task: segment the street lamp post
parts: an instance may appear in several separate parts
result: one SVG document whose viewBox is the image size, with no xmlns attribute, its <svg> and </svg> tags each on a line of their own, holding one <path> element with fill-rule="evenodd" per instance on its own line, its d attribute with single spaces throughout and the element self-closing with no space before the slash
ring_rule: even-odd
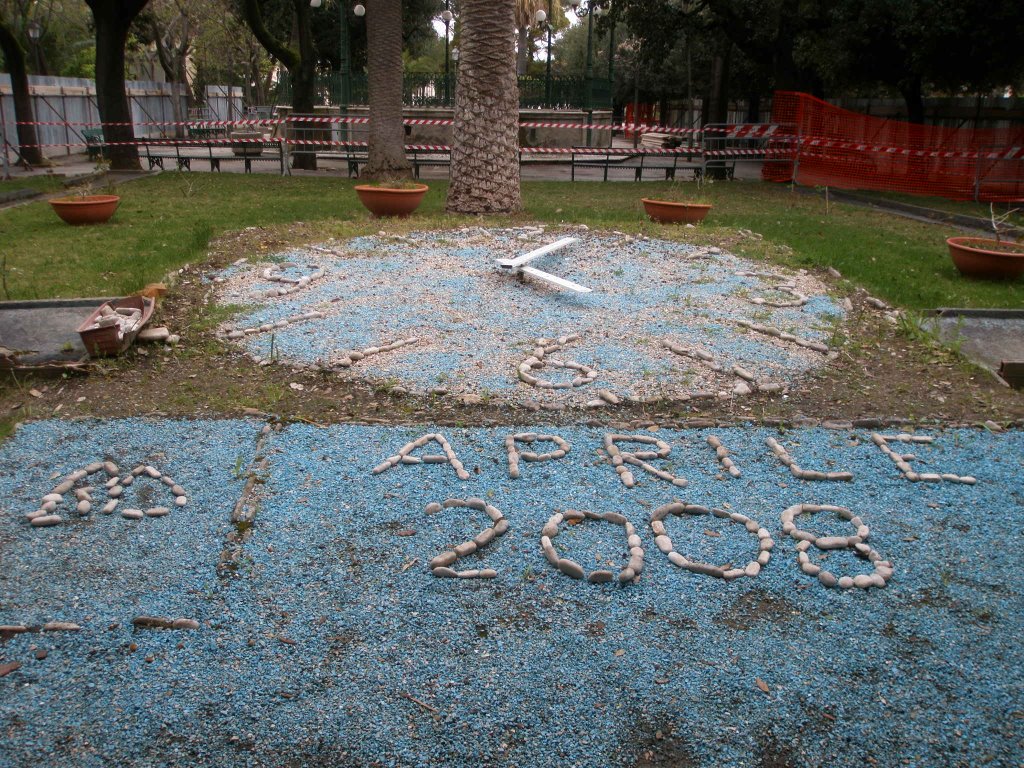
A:
<svg viewBox="0 0 1024 768">
<path fill-rule="evenodd" d="M 545 91 L 545 106 L 549 109 L 553 107 L 551 89 L 552 84 L 551 75 L 551 59 L 553 26 L 550 20 L 552 12 L 552 0 L 548 0 L 548 12 L 538 9 L 535 15 L 536 22 L 541 28 L 546 30 L 547 38 Z"/>
<path fill-rule="evenodd" d="M 586 16 L 588 25 L 584 83 L 583 106 L 588 116 L 588 126 L 592 123 L 593 115 L 593 20 L 595 16 L 599 16 L 605 10 L 602 4 L 605 0 L 570 0 L 570 4 L 575 15 L 581 18 Z M 586 144 L 590 146 L 592 139 L 592 129 L 588 127 Z"/>
<path fill-rule="evenodd" d="M 608 67 L 608 80 L 610 89 L 614 88 L 614 61 L 615 39 L 615 21 L 613 16 L 609 31 Z M 612 89 L 611 94 L 613 97 L 613 91 Z"/>
<path fill-rule="evenodd" d="M 339 76 L 340 83 L 338 96 L 339 106 L 343 111 L 348 109 L 351 99 L 351 67 L 349 26 L 345 0 L 339 0 L 338 4 L 339 10 Z M 358 17 L 365 15 L 365 6 L 358 4 L 353 7 L 353 13 Z M 323 0 L 310 0 L 310 7 L 316 9 L 321 7 Z"/>
<path fill-rule="evenodd" d="M 339 86 L 338 97 L 339 115 L 344 118 L 347 114 L 351 99 L 351 73 L 350 38 L 346 0 L 338 0 L 339 14 Z M 365 13 L 365 7 L 358 3 L 353 9 L 354 15 L 362 17 Z M 310 0 L 310 7 L 316 9 L 322 7 L 322 0 Z M 343 137 L 347 139 L 348 131 L 348 124 L 342 124 L 341 129 Z"/>
<path fill-rule="evenodd" d="M 534 18 L 537 19 L 537 26 L 548 33 L 548 64 L 544 79 L 544 104 L 550 110 L 552 105 L 551 102 L 551 34 L 552 30 L 551 23 L 551 0 L 548 0 L 548 11 L 539 10 L 534 14 Z"/>
<path fill-rule="evenodd" d="M 450 73 L 449 26 L 453 18 L 453 15 L 450 9 L 450 0 L 445 0 L 445 8 L 441 15 L 445 28 L 444 86 L 444 106 L 450 106 Z"/>
<path fill-rule="evenodd" d="M 39 42 L 42 32 L 42 26 L 34 20 L 28 23 L 26 30 L 28 36 L 31 41 L 34 54 L 37 75 L 42 74 L 41 59 Z"/>
</svg>

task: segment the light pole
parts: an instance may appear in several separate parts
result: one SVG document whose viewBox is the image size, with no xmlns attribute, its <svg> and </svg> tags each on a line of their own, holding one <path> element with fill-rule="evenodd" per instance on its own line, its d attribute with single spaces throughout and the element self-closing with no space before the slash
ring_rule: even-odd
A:
<svg viewBox="0 0 1024 768">
<path fill-rule="evenodd" d="M 614 85 L 614 61 L 615 39 L 615 19 L 613 15 L 609 31 L 608 78 L 610 93 L 609 98 L 613 105 Z"/>
<path fill-rule="evenodd" d="M 588 126 L 593 122 L 593 21 L 595 16 L 599 16 L 605 10 L 602 4 L 605 0 L 570 0 L 570 4 L 575 15 L 579 18 L 586 17 L 588 25 L 584 83 L 583 108 L 588 114 Z M 591 145 L 592 137 L 592 129 L 588 127 L 587 132 L 587 145 Z"/>
<path fill-rule="evenodd" d="M 41 76 L 42 72 L 39 42 L 42 32 L 42 27 L 36 20 L 29 22 L 26 28 L 27 35 L 31 41 L 34 53 L 36 68 L 36 74 Z"/>
<path fill-rule="evenodd" d="M 445 10 L 440 14 L 445 27 L 445 39 L 444 84 L 444 106 L 450 106 L 450 67 L 449 34 L 449 26 L 453 18 L 453 15 L 450 9 L 450 0 L 445 0 Z"/>
<path fill-rule="evenodd" d="M 551 83 L 551 59 L 552 37 L 553 28 L 550 19 L 552 12 L 552 0 L 548 0 L 548 11 L 546 12 L 540 9 L 537 10 L 535 17 L 538 26 L 546 30 L 547 38 L 546 75 L 545 82 L 545 106 L 552 109 Z"/>
<path fill-rule="evenodd" d="M 341 110 L 347 111 L 351 100 L 351 74 L 350 37 L 348 19 L 345 0 L 339 0 L 338 4 L 339 10 L 339 92 L 338 96 L 339 106 Z M 365 13 L 365 6 L 358 4 L 353 7 L 353 13 L 358 17 L 362 17 Z M 316 9 L 322 7 L 322 0 L 310 0 L 310 7 Z"/>
<path fill-rule="evenodd" d="M 350 37 L 348 19 L 346 8 L 346 0 L 338 0 L 339 14 L 339 87 L 338 98 L 339 116 L 345 119 L 351 100 L 351 76 Z M 347 123 L 342 123 L 339 128 L 343 140 L 347 140 L 349 135 L 349 127 Z M 365 15 L 365 7 L 358 3 L 353 9 L 353 13 L 359 17 Z M 321 7 L 323 0 L 310 0 L 310 7 L 316 9 Z"/>
</svg>

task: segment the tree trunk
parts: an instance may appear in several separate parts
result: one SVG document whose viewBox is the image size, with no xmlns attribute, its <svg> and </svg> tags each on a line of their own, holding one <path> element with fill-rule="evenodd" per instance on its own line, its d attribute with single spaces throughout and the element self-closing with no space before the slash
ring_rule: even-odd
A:
<svg viewBox="0 0 1024 768">
<path fill-rule="evenodd" d="M 713 60 L 709 112 L 709 123 L 728 123 L 728 84 L 731 44 L 726 44 L 723 51 L 715 55 Z"/>
<path fill-rule="evenodd" d="M 531 58 L 530 54 L 529 27 L 519 27 L 518 32 L 516 55 L 516 70 L 518 75 L 526 75 L 529 62 Z"/>
<path fill-rule="evenodd" d="M 461 54 L 456 89 L 450 185 L 446 205 L 447 211 L 457 213 L 513 213 L 521 209 L 518 133 L 519 102 L 514 52 L 515 8 L 514 0 L 461 0 Z"/>
<path fill-rule="evenodd" d="M 723 45 L 724 50 L 716 53 L 713 59 L 708 110 L 708 122 L 721 124 L 728 122 L 728 91 L 727 86 L 729 75 L 729 68 L 732 46 L 731 42 L 726 41 Z M 707 177 L 713 179 L 724 180 L 727 176 L 725 163 L 713 165 L 707 169 Z"/>
<path fill-rule="evenodd" d="M 0 47 L 11 79 L 14 105 L 14 112 L 19 153 L 25 162 L 34 165 L 43 164 L 43 155 L 38 143 L 34 122 L 34 117 L 25 62 L 25 52 L 7 25 L 0 23 Z"/>
<path fill-rule="evenodd" d="M 411 166 L 406 156 L 403 117 L 402 9 L 400 0 L 367 0 L 366 22 L 367 26 L 369 107 L 368 159 L 361 178 L 377 181 L 411 178 Z"/>
<path fill-rule="evenodd" d="M 293 18 L 298 37 L 298 51 L 292 49 L 289 45 L 273 36 L 266 27 L 258 0 L 241 0 L 241 12 L 243 18 L 261 45 L 289 71 L 292 88 L 292 114 L 313 115 L 315 103 L 315 72 L 316 56 L 311 32 L 310 9 L 308 0 L 292 0 Z M 315 145 L 296 144 L 297 153 L 293 152 L 292 166 L 297 169 L 316 170 Z M 310 123 L 292 123 L 287 132 L 288 138 L 302 140 L 317 138 L 319 134 Z"/>
<path fill-rule="evenodd" d="M 308 0 L 293 0 L 298 41 L 299 55 L 298 65 L 290 68 L 293 91 L 293 114 L 314 115 L 316 105 L 315 74 L 316 56 L 311 29 L 310 8 Z M 315 145 L 297 145 L 298 154 L 294 154 L 293 167 L 297 169 L 316 170 L 317 166 L 316 149 Z M 304 123 L 298 134 L 299 139 L 319 139 L 323 137 L 323 131 L 313 129 L 316 123 Z M 326 131 L 329 138 L 330 129 Z"/>
<path fill-rule="evenodd" d="M 149 0 L 86 0 L 93 14 L 96 40 L 96 78 L 97 102 L 106 142 L 117 143 L 107 148 L 112 170 L 141 170 L 137 148 L 134 144 L 135 139 L 133 121 L 125 86 L 125 46 L 129 29 L 133 20 L 144 7 Z"/>
<path fill-rule="evenodd" d="M 755 124 L 760 122 L 760 104 L 761 96 L 757 93 L 752 93 L 748 95 L 747 104 L 747 114 L 746 119 L 748 123 Z"/>
<path fill-rule="evenodd" d="M 899 89 L 904 98 L 907 107 L 908 115 L 908 122 L 922 125 L 925 121 L 925 112 L 922 91 L 922 81 L 920 76 L 915 75 L 899 84 Z"/>
</svg>

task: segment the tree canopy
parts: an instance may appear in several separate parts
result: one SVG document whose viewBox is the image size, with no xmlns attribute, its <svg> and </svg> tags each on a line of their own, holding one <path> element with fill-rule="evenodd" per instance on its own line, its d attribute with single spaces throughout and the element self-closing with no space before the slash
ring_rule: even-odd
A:
<svg viewBox="0 0 1024 768">
<path fill-rule="evenodd" d="M 1009 89 L 1018 90 L 1024 82 L 1024 17 L 1016 0 L 742 0 L 616 0 L 598 26 L 603 31 L 611 21 L 626 25 L 643 50 L 647 96 L 681 97 L 686 89 L 678 68 L 680 46 L 687 40 L 698 91 L 705 92 L 712 84 L 714 66 L 725 63 L 724 89 L 732 98 L 766 95 L 775 90 L 801 90 L 828 97 L 866 92 L 898 93 L 906 100 L 911 119 L 922 119 L 922 98 L 926 95 L 1001 93 Z"/>
</svg>

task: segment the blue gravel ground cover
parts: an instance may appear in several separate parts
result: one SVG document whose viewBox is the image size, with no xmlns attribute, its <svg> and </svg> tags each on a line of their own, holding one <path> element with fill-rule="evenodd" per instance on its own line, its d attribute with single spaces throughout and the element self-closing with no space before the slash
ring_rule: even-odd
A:
<svg viewBox="0 0 1024 768">
<path fill-rule="evenodd" d="M 1021 647 L 1024 579 L 1024 432 L 936 431 L 936 444 L 913 447 L 920 470 L 975 475 L 977 486 L 909 483 L 862 432 L 741 428 L 657 432 L 674 450 L 664 465 L 690 480 L 682 490 L 638 470 L 636 489 L 625 489 L 599 455 L 602 429 L 550 428 L 573 444 L 568 458 L 523 466 L 521 480 L 508 479 L 502 439 L 512 428 L 440 429 L 473 476 L 460 482 L 448 465 L 399 466 L 373 477 L 370 468 L 431 427 L 293 426 L 267 437 L 257 520 L 235 572 L 219 577 L 215 569 L 242 481 L 236 475 L 253 461 L 258 422 L 51 421 L 27 425 L 0 449 L 0 623 L 77 620 L 81 633 L 14 635 L 0 644 L 0 662 L 23 665 L 0 679 L 0 765 L 405 765 L 611 766 L 615 765 L 792 766 L 1019 766 L 1024 749 L 1024 651 Z M 21 518 L 51 486 L 50 472 L 71 470 L 101 453 L 161 464 L 187 487 L 191 501 L 167 518 L 130 523 L 116 517 L 42 530 L 31 530 Z M 648 522 L 651 508 L 674 499 L 741 510 L 769 529 L 777 542 L 771 562 L 758 577 L 728 584 L 677 570 L 655 547 Z M 797 569 L 793 542 L 781 535 L 779 513 L 797 501 L 848 505 L 871 527 L 870 543 L 895 564 L 895 576 L 886 590 L 827 590 Z M 620 510 L 637 526 L 648 553 L 642 581 L 624 588 L 576 582 L 548 567 L 539 549 L 540 529 L 554 509 Z M 457 566 L 494 568 L 500 573 L 494 581 L 440 580 L 425 571 L 426 560 L 486 527 L 484 515 L 463 509 L 426 515 L 428 501 L 480 495 L 506 513 L 510 532 Z M 666 523 L 677 550 L 692 558 L 741 564 L 754 557 L 756 541 L 743 527 L 713 519 L 670 518 Z M 562 531 L 554 545 L 589 569 L 626 556 L 621 526 L 592 521 Z M 765 437 L 779 438 L 803 468 L 853 471 L 854 483 L 798 482 L 769 455 Z M 130 619 L 140 613 L 198 618 L 199 631 L 132 630 Z M 744 477 L 724 480 L 704 439 L 713 432 L 731 449 Z M 849 524 L 825 512 L 797 521 L 821 534 L 850 534 Z M 827 561 L 837 575 L 867 572 L 862 560 L 834 552 Z M 50 652 L 36 661 L 32 645 Z"/>
<path fill-rule="evenodd" d="M 472 383 L 472 389 L 514 393 L 519 387 L 514 366 L 504 360 L 513 349 L 517 361 L 529 354 L 534 338 L 581 332 L 584 336 L 564 354 L 605 371 L 622 372 L 635 381 L 664 365 L 667 353 L 659 346 L 664 337 L 706 348 L 725 364 L 757 365 L 758 373 L 788 379 L 817 360 L 798 349 L 734 327 L 736 318 L 773 324 L 809 339 L 828 342 L 833 323 L 843 320 L 844 309 L 828 295 L 813 295 L 804 307 L 769 309 L 737 299 L 739 293 L 793 299 L 772 291 L 770 280 L 734 274 L 757 265 L 727 253 L 687 258 L 696 249 L 692 245 L 576 231 L 582 242 L 542 260 L 538 266 L 595 288 L 584 295 L 553 291 L 530 281 L 523 285 L 496 270 L 494 259 L 515 255 L 557 238 L 555 232 L 528 243 L 517 238 L 517 230 L 489 230 L 491 246 L 463 246 L 460 232 L 415 232 L 400 240 L 382 236 L 358 237 L 335 246 L 349 254 L 345 259 L 301 247 L 273 256 L 298 265 L 285 271 L 294 278 L 323 267 L 327 277 L 292 295 L 267 300 L 261 296 L 279 284 L 257 278 L 236 293 L 229 290 L 223 301 L 247 306 L 232 322 L 236 328 L 256 327 L 313 309 L 328 309 L 327 317 L 248 337 L 241 342 L 253 355 L 309 364 L 331 364 L 346 352 L 406 337 L 437 334 L 446 341 L 421 352 L 414 347 L 359 363 L 359 372 L 371 377 L 394 378 L 422 390 L 459 381 Z M 624 380 L 615 389 L 621 395 L 635 394 Z M 240 273 L 234 265 L 219 275 L 228 279 Z M 620 334 L 627 318 L 630 331 Z M 597 386 L 611 385 L 603 376 Z"/>
</svg>

